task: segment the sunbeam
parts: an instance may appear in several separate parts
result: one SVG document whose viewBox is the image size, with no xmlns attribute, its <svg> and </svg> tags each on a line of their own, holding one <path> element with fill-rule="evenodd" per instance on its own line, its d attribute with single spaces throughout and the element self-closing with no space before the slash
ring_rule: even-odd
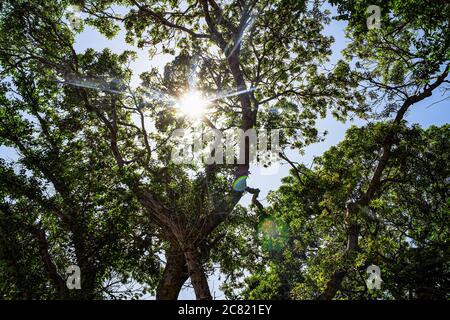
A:
<svg viewBox="0 0 450 320">
<path fill-rule="evenodd" d="M 204 97 L 200 92 L 196 90 L 192 90 L 187 92 L 183 95 L 178 100 L 175 106 L 180 112 L 190 117 L 199 117 L 204 115 L 210 103 L 209 100 Z"/>
</svg>

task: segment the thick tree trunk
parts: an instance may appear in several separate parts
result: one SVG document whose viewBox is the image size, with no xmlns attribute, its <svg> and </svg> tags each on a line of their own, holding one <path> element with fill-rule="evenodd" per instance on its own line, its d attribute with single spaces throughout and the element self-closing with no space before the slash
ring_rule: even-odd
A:
<svg viewBox="0 0 450 320">
<path fill-rule="evenodd" d="M 181 290 L 183 285 L 189 277 L 189 275 L 184 254 L 182 251 L 177 250 L 170 248 L 166 254 L 166 265 L 161 279 L 158 285 L 156 296 L 156 300 L 176 300 Z"/>
<path fill-rule="evenodd" d="M 209 288 L 206 275 L 202 265 L 199 253 L 193 248 L 191 248 L 184 253 L 186 260 L 190 278 L 196 295 L 197 300 L 211 300 L 212 298 Z"/>
</svg>

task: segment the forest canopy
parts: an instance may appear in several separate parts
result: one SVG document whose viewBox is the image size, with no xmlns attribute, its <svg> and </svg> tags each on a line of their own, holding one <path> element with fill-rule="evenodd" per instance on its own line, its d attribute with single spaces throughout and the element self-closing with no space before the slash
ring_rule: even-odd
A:
<svg viewBox="0 0 450 320">
<path fill-rule="evenodd" d="M 0 299 L 142 299 L 175 300 L 186 287 L 196 299 L 212 300 L 218 290 L 225 299 L 351 299 L 450 299 L 450 100 L 450 3 L 436 0 L 331 1 L 275 0 L 164 0 L 3 0 L 0 5 Z M 440 114 L 429 122 L 417 123 L 408 119 L 413 111 L 421 117 L 436 109 Z M 327 142 L 339 124 L 348 130 L 336 144 Z M 111 46 L 100 49 L 88 39 L 99 33 Z M 137 52 L 145 52 L 145 70 L 132 67 L 141 58 Z M 316 145 L 325 145 L 327 151 L 305 158 Z M 81 41 L 88 49 L 79 50 Z"/>
</svg>

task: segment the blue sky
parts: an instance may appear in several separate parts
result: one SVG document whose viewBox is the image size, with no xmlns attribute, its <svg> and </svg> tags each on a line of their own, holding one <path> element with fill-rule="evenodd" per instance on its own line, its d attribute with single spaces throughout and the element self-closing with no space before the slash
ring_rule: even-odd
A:
<svg viewBox="0 0 450 320">
<path fill-rule="evenodd" d="M 127 50 L 137 51 L 138 58 L 131 66 L 136 72 L 132 85 L 138 85 L 138 74 L 154 67 L 162 68 L 172 57 L 167 55 L 163 56 L 158 56 L 150 60 L 146 51 L 126 44 L 124 31 L 120 32 L 113 40 L 109 40 L 94 29 L 86 26 L 83 32 L 77 35 L 75 48 L 79 52 L 84 52 L 88 47 L 97 50 L 108 48 L 117 53 Z M 346 129 L 353 124 L 360 125 L 365 123 L 359 119 L 352 122 L 342 123 L 338 122 L 330 116 L 317 122 L 319 131 L 327 130 L 328 134 L 324 142 L 312 145 L 306 148 L 304 156 L 294 152 L 287 153 L 296 161 L 310 165 L 314 157 L 320 155 L 331 146 L 336 144 L 343 139 Z M 439 102 L 443 97 L 437 92 L 429 99 L 414 106 L 408 114 L 406 119 L 411 123 L 418 123 L 424 127 L 449 123 L 450 119 L 450 100 Z M 281 178 L 288 174 L 289 169 L 288 165 L 282 165 L 278 173 L 272 176 L 262 176 L 256 168 L 252 168 L 252 174 L 247 183 L 251 186 L 261 189 L 261 198 L 263 203 L 268 192 L 277 188 L 280 184 Z M 333 21 L 330 25 L 326 27 L 325 33 L 334 37 L 333 56 L 330 63 L 335 62 L 340 56 L 340 52 L 345 46 L 347 41 L 344 36 L 345 23 Z M 216 293 L 216 297 L 221 298 L 222 294 L 218 288 L 219 281 L 217 275 L 210 278 L 210 284 L 212 291 Z M 15 152 L 8 148 L 0 147 L 0 156 L 8 160 L 12 160 L 16 158 Z M 181 293 L 180 298 L 189 299 L 194 298 L 192 290 L 186 289 Z M 249 203 L 250 198 L 248 194 L 242 199 L 241 204 L 245 205 Z"/>
</svg>

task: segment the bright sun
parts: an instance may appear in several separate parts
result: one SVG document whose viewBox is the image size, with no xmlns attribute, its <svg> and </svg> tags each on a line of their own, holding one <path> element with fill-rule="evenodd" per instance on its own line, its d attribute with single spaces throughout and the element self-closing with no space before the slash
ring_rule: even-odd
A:
<svg viewBox="0 0 450 320">
<path fill-rule="evenodd" d="M 186 115 L 192 117 L 200 117 L 205 113 L 208 106 L 210 102 L 198 91 L 188 91 L 179 98 L 176 104 L 176 108 L 181 112 Z"/>
</svg>

